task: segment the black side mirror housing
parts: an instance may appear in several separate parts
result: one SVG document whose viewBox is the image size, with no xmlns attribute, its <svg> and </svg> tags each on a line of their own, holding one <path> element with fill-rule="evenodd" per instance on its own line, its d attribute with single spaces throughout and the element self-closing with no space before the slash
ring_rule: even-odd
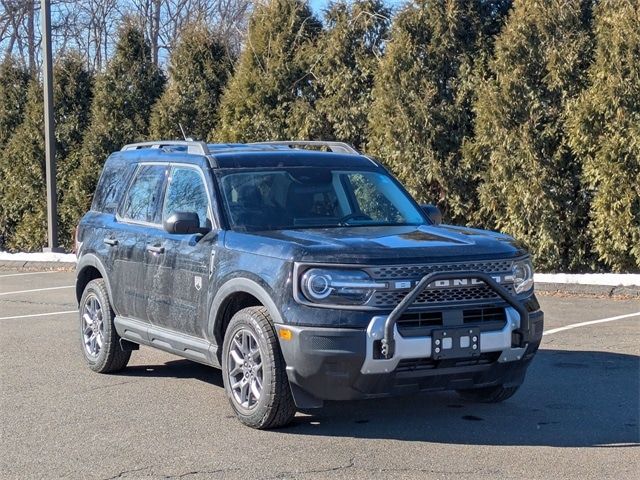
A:
<svg viewBox="0 0 640 480">
<path fill-rule="evenodd" d="M 194 212 L 175 212 L 164 221 L 163 227 L 168 233 L 177 234 L 191 234 L 202 233 L 202 229 L 200 227 L 200 222 L 198 214 Z"/>
<path fill-rule="evenodd" d="M 423 211 L 429 219 L 435 225 L 440 225 L 442 222 L 442 213 L 438 207 L 434 205 L 430 204 L 420 205 Z"/>
</svg>

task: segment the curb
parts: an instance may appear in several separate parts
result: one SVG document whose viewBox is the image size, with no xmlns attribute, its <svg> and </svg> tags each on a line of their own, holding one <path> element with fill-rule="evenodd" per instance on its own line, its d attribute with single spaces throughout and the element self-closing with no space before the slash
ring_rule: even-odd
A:
<svg viewBox="0 0 640 480">
<path fill-rule="evenodd" d="M 76 267 L 76 262 L 49 262 L 4 260 L 0 260 L 0 268 L 4 269 L 20 271 L 53 271 L 57 270 L 62 271 L 74 271 Z"/>
<path fill-rule="evenodd" d="M 535 292 L 544 295 L 567 295 L 589 297 L 600 297 L 624 299 L 640 299 L 640 286 L 615 286 L 562 283 L 557 283 L 535 282 Z M 74 271 L 76 267 L 76 262 L 61 262 L 15 261 L 4 260 L 0 262 L 0 269 L 4 269 L 20 271 Z"/>
<path fill-rule="evenodd" d="M 588 297 L 600 297 L 626 299 L 640 299 L 640 286 L 618 286 L 596 285 L 573 284 L 565 283 L 549 283 L 535 282 L 535 292 L 545 295 L 570 295 Z"/>
</svg>

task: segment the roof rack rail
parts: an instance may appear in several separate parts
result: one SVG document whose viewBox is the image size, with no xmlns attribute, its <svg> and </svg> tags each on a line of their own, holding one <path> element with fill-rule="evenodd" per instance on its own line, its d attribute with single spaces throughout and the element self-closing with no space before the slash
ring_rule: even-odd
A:
<svg viewBox="0 0 640 480">
<path fill-rule="evenodd" d="M 303 141 L 293 140 L 291 141 L 276 141 L 260 142 L 248 143 L 247 145 L 281 146 L 286 146 L 290 148 L 309 146 L 319 146 L 328 148 L 331 152 L 358 155 L 362 154 L 352 146 L 344 142 L 332 141 Z"/>
<path fill-rule="evenodd" d="M 187 153 L 205 156 L 212 155 L 206 143 L 199 141 L 152 141 L 150 142 L 144 142 L 125 145 L 122 149 L 122 151 L 145 149 L 161 149 L 167 147 L 187 147 Z"/>
</svg>

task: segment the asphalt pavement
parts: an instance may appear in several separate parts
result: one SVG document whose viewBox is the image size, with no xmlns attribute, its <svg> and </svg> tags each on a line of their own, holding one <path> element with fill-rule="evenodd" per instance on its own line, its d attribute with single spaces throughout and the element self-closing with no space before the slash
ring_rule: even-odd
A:
<svg viewBox="0 0 640 480">
<path fill-rule="evenodd" d="M 399 398 L 329 404 L 316 414 L 298 414 L 292 426 L 274 431 L 254 431 L 236 421 L 226 400 L 219 371 L 146 347 L 134 353 L 127 370 L 115 375 L 93 374 L 82 362 L 72 273 L 0 271 L 0 478 L 70 478 L 107 479 L 124 478 L 181 479 L 322 479 L 401 478 L 473 479 L 496 478 L 539 479 L 640 479 L 640 301 L 550 296 L 539 297 L 546 314 L 546 335 L 521 391 L 501 405 L 470 404 L 447 392 Z M 602 323 L 579 324 L 605 319 Z"/>
</svg>

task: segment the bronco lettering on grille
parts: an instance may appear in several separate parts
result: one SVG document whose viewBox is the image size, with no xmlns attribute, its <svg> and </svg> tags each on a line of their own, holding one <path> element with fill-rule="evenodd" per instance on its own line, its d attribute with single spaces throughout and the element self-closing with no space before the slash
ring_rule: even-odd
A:
<svg viewBox="0 0 640 480">
<path fill-rule="evenodd" d="M 427 289 L 457 287 L 469 287 L 484 284 L 480 279 L 449 279 L 447 280 L 440 280 L 428 285 Z M 415 287 L 420 280 L 411 281 L 407 280 L 395 281 L 393 284 L 394 289 L 406 289 Z M 510 283 L 514 280 L 512 275 L 493 275 L 492 278 L 499 283 Z"/>
</svg>

